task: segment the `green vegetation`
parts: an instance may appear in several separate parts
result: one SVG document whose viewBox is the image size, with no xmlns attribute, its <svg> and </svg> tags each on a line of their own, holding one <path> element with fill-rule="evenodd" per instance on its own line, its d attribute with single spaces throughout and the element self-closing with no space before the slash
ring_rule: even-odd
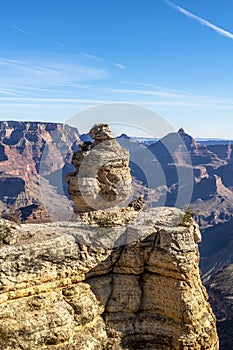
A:
<svg viewBox="0 0 233 350">
<path fill-rule="evenodd" d="M 110 338 L 114 338 L 115 335 L 112 323 L 107 319 L 105 322 L 106 326 L 106 332 L 108 337 Z"/>
<path fill-rule="evenodd" d="M 179 226 L 188 227 L 190 226 L 194 217 L 195 216 L 197 215 L 192 209 L 190 206 L 188 206 L 185 208 L 185 212 L 181 219 L 179 223 Z"/>
<path fill-rule="evenodd" d="M 113 228 L 111 227 L 115 226 L 114 222 L 108 218 L 104 218 L 104 217 L 102 218 L 94 218 L 95 221 L 98 226 L 102 228 Z"/>
</svg>

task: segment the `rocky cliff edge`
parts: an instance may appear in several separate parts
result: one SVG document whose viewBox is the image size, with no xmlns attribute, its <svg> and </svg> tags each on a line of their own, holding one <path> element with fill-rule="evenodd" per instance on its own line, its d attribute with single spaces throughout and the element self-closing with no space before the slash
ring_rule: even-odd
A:
<svg viewBox="0 0 233 350">
<path fill-rule="evenodd" d="M 105 229 L 96 225 L 86 225 L 80 221 L 72 222 L 61 222 L 46 224 L 27 224 L 20 226 L 1 220 L 0 275 L 0 350 L 24 349 L 71 350 L 111 349 L 218 350 L 218 340 L 214 316 L 207 300 L 207 295 L 199 276 L 199 257 L 197 242 L 201 239 L 199 229 L 193 221 L 181 227 L 182 212 L 173 208 L 156 208 L 141 212 L 136 220 L 128 225 Z M 109 249 L 109 241 L 114 242 Z"/>
</svg>

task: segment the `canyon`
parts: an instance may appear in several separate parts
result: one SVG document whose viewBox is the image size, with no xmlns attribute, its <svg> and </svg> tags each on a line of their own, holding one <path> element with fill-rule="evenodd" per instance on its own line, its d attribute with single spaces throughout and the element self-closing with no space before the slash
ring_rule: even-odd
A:
<svg viewBox="0 0 233 350">
<path fill-rule="evenodd" d="M 231 349 L 232 341 L 232 336 L 227 329 L 233 318 L 230 304 L 232 272 L 231 266 L 232 262 L 231 252 L 233 212 L 232 169 L 233 160 L 231 143 L 224 144 L 199 143 L 186 133 L 183 128 L 177 133 L 169 134 L 162 139 L 148 145 L 136 141 L 124 134 L 116 139 L 118 143 L 128 150 L 128 154 L 123 152 L 120 159 L 128 164 L 133 179 L 130 200 L 126 203 L 127 207 L 111 219 L 115 209 L 107 216 L 110 221 L 117 225 L 124 225 L 129 221 L 134 220 L 144 207 L 150 210 L 154 207 L 166 206 L 170 207 L 176 206 L 178 196 L 186 192 L 185 181 L 179 189 L 179 174 L 192 174 L 192 193 L 190 201 L 193 210 L 196 214 L 196 219 L 202 231 L 203 241 L 200 245 L 202 278 L 207 289 L 212 307 L 218 319 L 218 330 L 222 349 Z M 81 146 L 86 143 L 85 135 L 80 135 L 78 130 L 67 125 L 52 123 L 16 122 L 1 122 L 0 135 L 0 206 L 3 217 L 30 224 L 47 223 L 71 219 L 76 210 L 74 201 L 77 195 L 69 194 L 68 185 L 65 180 L 70 172 L 74 180 L 79 168 L 77 160 L 72 163 L 72 155 L 84 148 L 84 153 L 88 154 L 94 140 L 89 137 L 86 146 Z M 95 226 L 96 222 L 100 222 L 106 213 L 104 208 L 91 215 L 82 214 L 84 222 Z M 144 199 L 139 206 L 139 213 L 127 204 L 139 198 Z M 100 175 L 98 179 L 102 185 L 101 198 L 104 198 L 104 191 L 109 183 Z M 112 183 L 112 193 L 110 197 L 105 197 L 114 201 L 116 194 Z M 109 174 L 111 179 L 117 174 Z M 111 136 L 110 142 L 116 143 Z M 126 170 L 126 178 L 130 177 Z M 157 176 L 152 176 L 156 172 Z"/>
<path fill-rule="evenodd" d="M 166 207 L 148 208 L 144 199 L 133 191 L 129 165 L 129 152 L 120 146 L 114 138 L 106 124 L 93 126 L 89 134 L 94 142 L 78 144 L 69 160 L 75 168 L 65 176 L 68 186 L 67 191 L 75 204 L 73 208 L 74 214 L 71 220 L 60 221 L 56 220 L 50 223 L 16 223 L 1 218 L 0 223 L 0 349 L 80 349 L 133 349 L 196 350 L 200 349 L 219 350 L 219 344 L 215 317 L 208 301 L 208 296 L 200 278 L 198 244 L 201 240 L 199 228 L 187 211 L 185 215 L 180 209 Z M 7 162 L 8 153 L 4 150 L 2 158 Z"/>
</svg>

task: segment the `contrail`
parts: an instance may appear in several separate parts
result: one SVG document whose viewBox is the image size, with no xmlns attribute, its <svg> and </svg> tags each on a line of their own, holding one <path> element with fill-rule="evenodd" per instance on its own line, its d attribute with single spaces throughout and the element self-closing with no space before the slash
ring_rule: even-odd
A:
<svg viewBox="0 0 233 350">
<path fill-rule="evenodd" d="M 197 16 L 181 7 L 175 4 L 168 0 L 163 0 L 166 4 L 177 11 L 194 20 L 205 26 L 210 28 L 219 34 L 228 38 L 233 39 L 233 33 L 230 32 L 225 30 L 202 18 L 198 16 Z"/>
</svg>

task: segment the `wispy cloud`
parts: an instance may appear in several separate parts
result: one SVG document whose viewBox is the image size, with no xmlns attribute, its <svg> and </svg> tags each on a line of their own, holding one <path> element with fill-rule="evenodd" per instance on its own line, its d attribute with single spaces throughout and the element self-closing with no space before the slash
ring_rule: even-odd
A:
<svg viewBox="0 0 233 350">
<path fill-rule="evenodd" d="M 12 27 L 12 28 L 18 32 L 31 36 L 35 36 L 36 34 L 34 33 L 21 28 L 13 24 Z"/>
<path fill-rule="evenodd" d="M 151 84 L 144 83 L 140 82 L 126 81 L 121 81 L 121 83 L 135 86 L 137 85 L 137 86 L 152 87 L 154 86 Z"/>
<path fill-rule="evenodd" d="M 3 91 L 10 92 L 16 97 L 19 94 L 25 97 L 30 97 L 27 95 L 32 95 L 43 99 L 48 97 L 52 99 L 56 98 L 63 99 L 67 96 L 69 98 L 73 101 L 77 98 L 82 99 L 86 99 L 87 95 L 91 99 L 96 99 L 123 100 L 135 103 L 144 99 L 146 103 L 151 103 L 159 105 L 173 102 L 175 103 L 192 103 L 196 101 L 201 104 L 205 98 L 202 96 L 198 96 L 189 92 L 155 86 L 153 86 L 148 89 L 146 84 L 142 85 L 142 88 L 137 89 L 137 86 L 131 88 L 104 86 L 101 84 L 93 85 L 74 82 L 67 80 L 63 82 L 56 81 L 41 82 L 40 88 L 34 84 L 25 85 L 13 82 L 11 84 L 7 83 L 0 83 L 0 88 L 2 92 L 2 95 L 7 95 Z"/>
<path fill-rule="evenodd" d="M 166 92 L 174 92 L 180 94 L 193 95 L 191 94 L 193 93 L 182 90 L 175 89 L 173 88 L 169 88 L 162 86 L 155 85 L 146 83 L 130 81 L 121 81 L 121 83 L 129 85 L 138 86 L 154 88 L 155 89 Z"/>
<path fill-rule="evenodd" d="M 119 95 L 131 97 L 134 96 L 162 97 L 167 98 L 167 97 L 174 98 L 191 98 L 194 96 L 192 93 L 184 91 L 174 89 L 151 85 L 150 84 L 127 82 L 127 84 L 134 85 L 134 88 L 130 88 L 118 87 L 120 88 L 101 86 L 97 85 L 83 84 L 55 84 L 60 87 L 71 88 L 75 91 L 80 90 L 78 91 L 85 90 L 91 90 L 100 93 L 104 96 L 110 93 L 115 96 L 119 96 Z M 137 88 L 137 85 L 142 86 L 141 90 Z M 146 88 L 150 86 L 150 89 Z"/>
<path fill-rule="evenodd" d="M 80 55 L 92 60 L 102 62 L 104 61 L 103 58 L 95 55 L 84 52 L 80 52 Z"/>
<path fill-rule="evenodd" d="M 202 18 L 179 6 L 168 0 L 164 0 L 164 2 L 172 8 L 181 13 L 187 17 L 198 22 L 203 25 L 210 28 L 219 34 L 223 36 L 233 40 L 233 33 L 227 31 L 220 27 L 215 25 L 207 20 Z"/>
<path fill-rule="evenodd" d="M 9 58 L 1 58 L 0 56 L 0 66 L 9 66 L 16 69 L 25 70 L 30 70 L 31 72 L 38 73 L 55 73 L 55 69 L 54 71 L 52 68 L 50 68 L 36 64 L 33 64 L 29 62 L 20 60 L 17 60 Z"/>
<path fill-rule="evenodd" d="M 105 88 L 104 91 L 107 91 L 119 94 L 135 95 L 152 96 L 166 97 L 175 98 L 185 98 L 186 96 L 186 94 L 176 92 L 171 90 L 159 89 L 154 89 L 150 90 L 144 89 L 146 90 L 140 89 L 123 89 L 109 88 Z"/>
<path fill-rule="evenodd" d="M 8 91 L 15 95 L 15 93 L 22 95 L 29 95 L 38 96 L 38 93 L 53 93 L 64 94 L 64 92 L 61 88 L 60 91 L 58 88 L 57 90 L 53 88 L 49 89 L 50 88 L 40 88 L 31 86 L 27 86 L 10 84 L 4 84 L 0 83 L 0 90 L 3 91 Z M 57 85 L 61 85 L 63 84 L 59 84 Z"/>
<path fill-rule="evenodd" d="M 126 68 L 123 64 L 117 63 L 113 63 L 111 64 L 121 70 L 125 69 Z"/>
<path fill-rule="evenodd" d="M 75 110 L 77 106 L 85 105 L 91 106 L 99 104 L 110 103 L 132 103 L 147 106 L 169 106 L 217 109 L 233 109 L 233 100 L 229 99 L 222 99 L 205 96 L 199 96 L 194 93 L 166 87 L 149 84 L 145 82 L 117 81 L 112 81 L 109 86 L 109 71 L 103 68 L 101 64 L 94 62 L 87 65 L 78 63 L 83 61 L 79 55 L 69 55 L 64 53 L 47 56 L 30 55 L 27 59 L 22 59 L 20 54 L 18 60 L 11 57 L 0 57 L 0 105 L 6 109 L 6 105 L 9 107 L 11 103 L 15 106 L 21 106 L 23 111 L 23 105 L 28 104 L 35 106 L 45 106 L 54 107 L 56 111 L 59 109 L 56 105 L 62 106 L 64 113 L 70 113 Z M 106 64 L 109 69 L 112 64 L 111 61 Z M 65 111 L 66 106 L 69 112 Z"/>
<path fill-rule="evenodd" d="M 97 62 L 101 62 L 109 63 L 111 62 L 106 62 L 108 61 L 102 58 L 103 57 L 98 56 L 88 53 L 84 52 L 80 52 L 79 54 L 84 57 L 88 59 L 89 60 L 95 61 Z M 124 70 L 126 68 L 125 65 L 118 63 L 113 63 L 115 62 L 111 63 L 111 65 L 121 70 Z"/>
<path fill-rule="evenodd" d="M 88 81 L 101 80 L 108 77 L 108 72 L 104 68 L 94 67 L 90 65 L 79 64 L 77 61 L 77 56 L 75 57 L 63 54 L 59 56 L 57 55 L 53 57 L 33 57 L 29 59 L 21 59 L 16 60 L 10 57 L 0 57 L 0 67 L 1 83 L 20 84 L 18 85 L 26 84 L 31 87 L 33 83 L 38 85 L 36 86 L 42 86 L 41 84 L 51 85 L 58 83 L 80 83 Z"/>
<path fill-rule="evenodd" d="M 52 98 L 48 98 L 14 97 L 0 97 L 0 101 L 2 105 L 6 105 L 13 106 L 13 104 L 19 106 L 26 104 L 25 106 L 30 104 L 42 107 L 43 105 L 57 107 L 57 105 L 73 106 L 80 105 L 96 105 L 110 103 L 133 103 L 132 101 L 127 99 L 119 99 L 113 98 L 109 99 L 105 98 L 101 99 L 90 99 Z M 138 100 L 133 102 L 138 105 L 149 106 L 166 106 L 189 107 L 198 108 L 202 107 L 210 109 L 216 109 L 214 108 L 223 109 L 229 109 L 233 110 L 233 100 L 210 99 L 206 98 L 206 99 L 182 101 L 175 100 L 171 100 L 161 101 L 162 100 L 154 101 L 150 101 Z"/>
<path fill-rule="evenodd" d="M 0 86 L 0 96 L 2 95 L 15 96 L 13 97 L 17 96 L 21 96 L 26 94 L 25 93 L 17 90 L 15 90 L 11 88 L 7 89 L 8 88 L 1 88 Z"/>
</svg>

